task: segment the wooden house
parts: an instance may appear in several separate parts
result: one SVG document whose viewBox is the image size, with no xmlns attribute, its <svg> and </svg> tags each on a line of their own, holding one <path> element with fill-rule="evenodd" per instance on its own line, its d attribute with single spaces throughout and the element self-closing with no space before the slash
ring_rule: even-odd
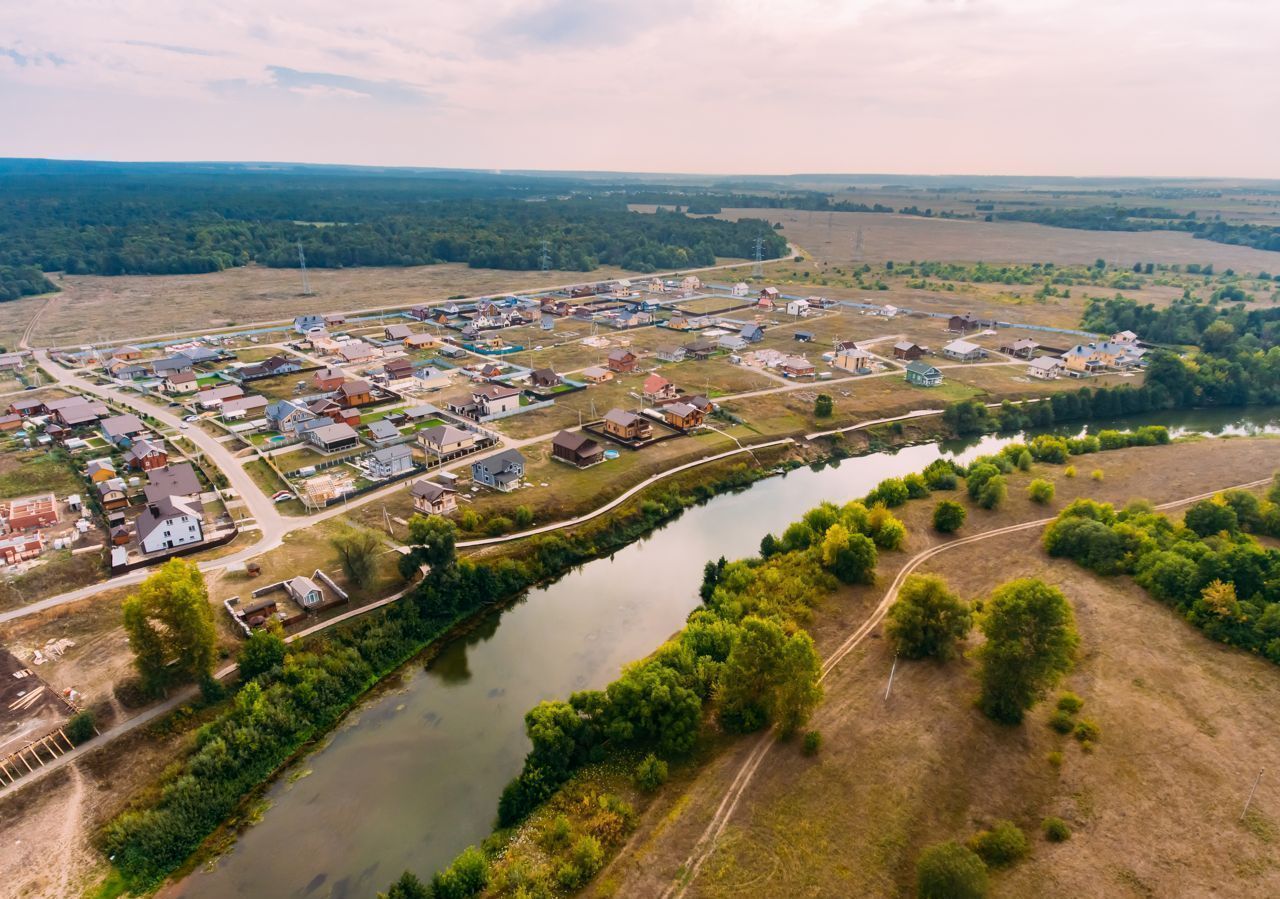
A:
<svg viewBox="0 0 1280 899">
<path fill-rule="evenodd" d="M 416 481 L 411 485 L 410 490 L 415 511 L 422 514 L 446 515 L 456 510 L 458 491 L 452 487 L 423 478 Z"/>
<path fill-rule="evenodd" d="M 609 435 L 628 442 L 649 439 L 652 435 L 652 427 L 650 422 L 641 416 L 618 408 L 613 408 L 605 415 L 603 421 L 604 431 Z"/>
<path fill-rule="evenodd" d="M 607 358 L 607 365 L 610 370 L 620 373 L 627 373 L 635 371 L 640 357 L 626 348 L 619 348 L 610 352 Z"/>
<path fill-rule="evenodd" d="M 917 386 L 928 387 L 936 387 L 942 383 L 942 372 L 935 367 L 918 361 L 912 361 L 907 364 L 905 377 L 907 382 Z"/>
<path fill-rule="evenodd" d="M 692 404 L 676 402 L 663 406 L 662 411 L 665 421 L 673 427 L 686 431 L 701 426 L 705 420 L 705 412 Z"/>
<path fill-rule="evenodd" d="M 603 449 L 598 442 L 584 433 L 567 431 L 558 432 L 552 442 L 553 457 L 582 468 L 603 461 Z"/>
</svg>

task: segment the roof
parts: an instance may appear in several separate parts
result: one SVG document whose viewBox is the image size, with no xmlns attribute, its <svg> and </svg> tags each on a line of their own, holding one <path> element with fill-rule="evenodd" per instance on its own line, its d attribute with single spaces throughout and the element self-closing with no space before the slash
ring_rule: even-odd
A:
<svg viewBox="0 0 1280 899">
<path fill-rule="evenodd" d="M 353 380 L 342 384 L 336 391 L 344 396 L 349 397 L 369 393 L 371 388 L 368 382 L 363 380 Z"/>
<path fill-rule="evenodd" d="M 1025 349 L 1035 349 L 1040 345 L 1036 340 L 1029 338 L 1022 338 L 1010 344 L 1006 344 L 1016 351 L 1019 351 Z"/>
<path fill-rule="evenodd" d="M 531 377 L 535 380 L 559 380 L 559 375 L 551 368 L 541 368 L 531 371 Z"/>
<path fill-rule="evenodd" d="M 406 324 L 395 324 L 386 326 L 384 330 L 385 335 L 390 339 L 404 339 L 412 334 L 410 327 Z"/>
<path fill-rule="evenodd" d="M 428 418 L 434 415 L 438 414 L 439 410 L 435 406 L 428 404 L 423 404 L 402 409 L 401 412 L 410 419 L 419 419 Z"/>
<path fill-rule="evenodd" d="M 943 347 L 943 351 L 952 353 L 965 354 L 981 351 L 981 347 L 973 343 L 962 339 L 958 339 L 951 342 Z"/>
<path fill-rule="evenodd" d="M 313 592 L 322 593 L 321 589 L 310 577 L 302 576 L 297 576 L 286 581 L 286 586 L 290 593 L 296 596 L 305 596 Z"/>
<path fill-rule="evenodd" d="M 151 533 L 168 521 L 178 517 L 189 516 L 197 518 L 202 517 L 202 507 L 198 501 L 186 499 L 178 496 L 163 496 L 155 499 L 148 497 L 149 505 L 135 521 L 135 525 L 139 540 L 144 540 Z"/>
<path fill-rule="evenodd" d="M 181 462 L 154 469 L 148 472 L 148 485 L 143 489 L 148 501 L 155 501 L 157 497 L 172 496 L 199 495 L 202 489 L 191 463 Z"/>
<path fill-rule="evenodd" d="M 388 464 L 399 459 L 412 457 L 412 448 L 406 444 L 401 444 L 396 446 L 393 446 L 378 450 L 370 454 L 373 459 L 381 464 Z"/>
<path fill-rule="evenodd" d="M 521 392 L 517 388 L 496 384 L 490 384 L 475 388 L 472 392 L 474 396 L 479 396 L 489 400 L 493 400 L 505 398 L 517 395 Z"/>
<path fill-rule="evenodd" d="M 382 440 L 399 438 L 401 432 L 390 422 L 384 419 L 380 419 L 370 422 L 368 425 L 370 432 L 375 439 Z"/>
<path fill-rule="evenodd" d="M 648 393 L 655 392 L 670 386 L 672 382 L 657 373 L 651 373 L 644 382 L 643 387 L 643 392 Z"/>
<path fill-rule="evenodd" d="M 598 366 L 592 366 L 581 370 L 584 377 L 591 378 L 604 376 L 609 374 L 608 370 Z"/>
<path fill-rule="evenodd" d="M 196 374 L 190 370 L 175 371 L 165 377 L 172 383 L 178 384 L 196 382 L 197 378 Z"/>
<path fill-rule="evenodd" d="M 410 487 L 411 495 L 426 499 L 433 502 L 449 492 L 457 494 L 458 490 L 424 478 L 416 481 Z"/>
<path fill-rule="evenodd" d="M 108 437 L 127 436 L 144 431 L 145 427 L 135 414 L 126 413 L 102 419 L 100 425 L 103 431 Z"/>
<path fill-rule="evenodd" d="M 623 427 L 628 427 L 640 419 L 639 415 L 618 408 L 614 408 L 604 415 L 604 420 Z"/>
<path fill-rule="evenodd" d="M 109 458 L 102 458 L 89 461 L 86 467 L 87 473 L 91 475 L 99 471 L 108 471 L 114 473 L 116 469 L 114 462 Z M 146 441 L 140 441 L 138 446 L 145 445 Z"/>
<path fill-rule="evenodd" d="M 438 425 L 419 431 L 419 439 L 423 442 L 438 446 L 456 443 L 470 436 L 470 432 L 455 427 L 451 425 Z"/>
<path fill-rule="evenodd" d="M 428 344 L 433 342 L 437 339 L 434 335 L 423 333 L 415 333 L 408 335 L 405 339 L 406 342 L 412 345 Z"/>
<path fill-rule="evenodd" d="M 316 435 L 316 439 L 325 444 L 337 442 L 349 439 L 353 440 L 357 438 L 356 432 L 348 425 L 344 423 L 334 423 L 316 428 L 310 432 Z"/>
<path fill-rule="evenodd" d="M 341 368 L 334 367 L 326 367 L 316 372 L 312 377 L 316 380 L 344 379 L 345 375 Z"/>
<path fill-rule="evenodd" d="M 244 389 L 237 385 L 224 385 L 203 391 L 197 396 L 197 400 L 203 403 L 213 400 L 224 400 L 237 398 L 244 395 Z"/>
<path fill-rule="evenodd" d="M 564 430 L 556 434 L 552 441 L 553 446 L 560 447 L 575 453 L 589 453 L 601 450 L 599 444 L 585 433 Z"/>
<path fill-rule="evenodd" d="M 267 398 L 259 395 L 252 395 L 224 401 L 220 407 L 223 414 L 260 409 L 265 409 L 269 404 Z"/>
<path fill-rule="evenodd" d="M 476 461 L 473 465 L 483 464 L 491 470 L 503 468 L 511 464 L 523 465 L 525 461 L 523 456 L 515 448 L 504 450 L 491 456 Z"/>
<path fill-rule="evenodd" d="M 941 373 L 936 367 L 919 361 L 912 361 L 907 363 L 906 367 L 906 371 L 920 375 L 930 376 L 936 374 L 940 375 Z"/>
<path fill-rule="evenodd" d="M 690 404 L 681 402 L 668 405 L 664 408 L 663 412 L 669 412 L 681 418 L 686 417 L 701 410 Z"/>
<path fill-rule="evenodd" d="M 635 354 L 628 349 L 622 348 L 611 351 L 608 355 L 608 359 L 615 361 L 622 361 L 628 358 L 636 358 Z"/>
<path fill-rule="evenodd" d="M 125 459 L 130 460 L 141 459 L 151 454 L 160 453 L 162 454 L 166 452 L 162 444 L 157 443 L 147 439 L 138 439 L 125 454 Z M 93 463 L 90 463 L 91 471 Z M 96 460 L 100 462 L 104 460 Z"/>
<path fill-rule="evenodd" d="M 1030 361 L 1029 366 L 1040 370 L 1049 370 L 1062 366 L 1062 360 L 1051 356 L 1041 356 Z"/>
</svg>

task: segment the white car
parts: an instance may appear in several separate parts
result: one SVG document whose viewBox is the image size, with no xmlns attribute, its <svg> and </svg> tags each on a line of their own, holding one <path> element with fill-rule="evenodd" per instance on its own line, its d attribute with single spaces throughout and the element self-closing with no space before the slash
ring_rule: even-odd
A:
<svg viewBox="0 0 1280 899">
<path fill-rule="evenodd" d="M 179 424 L 178 426 L 180 430 L 184 430 L 188 429 L 188 425 L 185 421 L 180 423 Z"/>
<path fill-rule="evenodd" d="M 184 417 L 183 421 L 188 422 L 195 422 L 199 420 L 199 415 L 189 415 Z"/>
</svg>

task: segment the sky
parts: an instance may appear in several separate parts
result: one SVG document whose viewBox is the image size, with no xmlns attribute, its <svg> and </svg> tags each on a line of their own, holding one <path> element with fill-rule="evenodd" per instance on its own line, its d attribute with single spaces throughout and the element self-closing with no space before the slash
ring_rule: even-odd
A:
<svg viewBox="0 0 1280 899">
<path fill-rule="evenodd" d="M 1280 178 L 1280 3 L 1273 0 L 509 0 L 179 0 L 0 0 L 0 156 L 127 160 L 245 160 L 482 168 L 772 174 L 831 172 Z"/>
</svg>

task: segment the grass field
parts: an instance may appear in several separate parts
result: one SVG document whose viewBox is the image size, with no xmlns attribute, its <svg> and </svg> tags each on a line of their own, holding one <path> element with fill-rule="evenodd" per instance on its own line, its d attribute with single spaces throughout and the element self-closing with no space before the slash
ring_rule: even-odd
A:
<svg viewBox="0 0 1280 899">
<path fill-rule="evenodd" d="M 1271 895 L 1280 887 L 1272 845 L 1280 815 L 1280 790 L 1260 787 L 1251 818 L 1237 822 L 1252 778 L 1265 762 L 1261 748 L 1280 736 L 1269 698 L 1280 685 L 1280 668 L 1211 641 L 1123 579 L 1105 580 L 1042 555 L 1037 530 L 937 555 L 924 569 L 943 575 L 964 598 L 978 598 L 1013 576 L 1038 576 L 1061 586 L 1075 607 L 1083 642 L 1077 667 L 1063 685 L 1085 698 L 1084 716 L 1099 722 L 1103 737 L 1091 755 L 1044 725 L 1050 709 L 1041 705 L 1018 729 L 993 725 L 974 708 L 973 663 L 899 663 L 890 701 L 883 699 L 892 658 L 880 639 L 869 639 L 835 669 L 813 723 L 825 736 L 820 755 L 807 759 L 794 744 L 774 747 L 687 896 L 790 895 L 911 895 L 914 860 L 924 846 L 944 839 L 962 839 L 999 818 L 1011 818 L 1029 832 L 1032 857 L 993 879 L 994 895 L 1057 896 Z M 995 513 L 973 508 L 960 536 L 1047 516 L 1080 495 L 1120 503 L 1139 496 L 1158 502 L 1226 486 L 1276 466 L 1276 441 L 1230 439 L 1102 453 L 1081 464 L 1105 470 L 1105 482 L 1063 478 L 1061 466 L 1043 466 L 1011 477 L 1009 501 Z M 595 895 L 655 895 L 671 881 L 754 741 L 740 739 L 685 786 L 672 790 L 646 811 L 629 851 L 601 875 Z M 882 587 L 842 589 L 819 609 L 812 631 L 824 656 L 862 621 L 883 593 Z M 885 585 L 908 557 L 943 540 L 927 524 L 936 496 L 900 509 L 910 537 L 904 552 L 883 554 L 879 580 Z M 1052 846 L 1039 837 L 1039 821 L 1049 814 L 1065 818 L 1074 832 L 1070 842 Z M 1050 477 L 1057 484 L 1058 498 L 1047 508 L 1029 503 L 1024 486 L 1030 477 Z M 1045 760 L 1049 751 L 1062 751 L 1066 759 L 1059 770 Z"/>
</svg>

